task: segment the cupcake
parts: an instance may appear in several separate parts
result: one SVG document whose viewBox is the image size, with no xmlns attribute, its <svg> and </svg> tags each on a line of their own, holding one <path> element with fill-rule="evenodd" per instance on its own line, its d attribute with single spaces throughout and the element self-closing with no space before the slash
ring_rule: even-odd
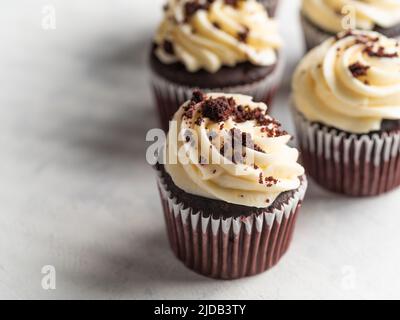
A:
<svg viewBox="0 0 400 320">
<path fill-rule="evenodd" d="M 212 1 L 204 0 L 193 1 L 183 0 L 170 0 L 165 8 L 164 18 L 156 34 L 150 60 L 152 73 L 152 82 L 163 129 L 168 130 L 168 122 L 181 104 L 190 99 L 193 89 L 200 89 L 205 92 L 213 91 L 246 94 L 254 97 L 259 101 L 263 101 L 270 104 L 279 83 L 283 69 L 283 63 L 279 49 L 281 45 L 281 39 L 278 35 L 275 21 L 269 18 L 265 8 L 255 0 L 237 0 L 233 1 L 217 0 Z"/>
<path fill-rule="evenodd" d="M 301 18 L 305 36 L 306 44 L 308 50 L 322 43 L 323 41 L 340 32 L 351 29 L 356 29 L 379 32 L 389 37 L 400 37 L 400 1 L 386 0 L 302 0 Z"/>
<path fill-rule="evenodd" d="M 291 242 L 297 216 L 305 194 L 307 183 L 303 167 L 298 164 L 298 151 L 286 145 L 291 138 L 276 120 L 267 115 L 267 106 L 263 103 L 256 103 L 248 96 L 232 94 L 206 94 L 196 91 L 191 99 L 182 106 L 175 115 L 171 125 L 166 146 L 166 162 L 157 165 L 159 181 L 158 183 L 171 246 L 176 256 L 189 268 L 205 276 L 220 279 L 235 279 L 254 275 L 263 272 L 278 263 L 287 250 Z"/>
<path fill-rule="evenodd" d="M 334 192 L 356 197 L 373 196 L 392 190 L 400 185 L 400 49 L 398 41 L 372 31 L 356 31 L 342 33 L 310 51 L 298 66 L 293 79 L 293 90 L 294 114 L 304 165 L 310 176 L 323 187 Z"/>
<path fill-rule="evenodd" d="M 257 0 L 260 2 L 264 5 L 267 10 L 270 17 L 274 17 L 276 14 L 277 9 L 279 1 L 280 0 Z"/>
</svg>

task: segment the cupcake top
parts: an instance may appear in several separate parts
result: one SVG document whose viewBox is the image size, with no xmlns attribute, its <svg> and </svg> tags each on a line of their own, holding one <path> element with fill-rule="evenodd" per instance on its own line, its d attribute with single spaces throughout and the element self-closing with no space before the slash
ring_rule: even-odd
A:
<svg viewBox="0 0 400 320">
<path fill-rule="evenodd" d="M 382 120 L 400 120 L 400 49 L 398 41 L 386 37 L 378 33 L 369 31 L 353 31 L 339 34 L 336 38 L 329 39 L 309 53 L 298 66 L 293 79 L 293 97 L 295 106 L 309 121 L 318 122 L 352 133 L 360 134 L 381 130 Z"/>
<path fill-rule="evenodd" d="M 337 33 L 344 30 L 342 23 L 345 14 L 349 14 L 349 10 L 355 14 L 356 29 L 369 30 L 373 30 L 377 26 L 384 28 L 390 28 L 400 23 L 400 0 L 303 0 L 302 7 L 303 14 L 315 24 L 324 30 L 333 33 Z"/>
<path fill-rule="evenodd" d="M 288 133 L 282 130 L 280 123 L 266 114 L 267 108 L 265 104 L 253 102 L 251 97 L 241 95 L 213 94 L 204 94 L 198 91 L 193 93 L 193 98 L 182 106 L 175 115 L 173 124 L 168 134 L 166 170 L 176 185 L 187 193 L 207 198 L 250 207 L 265 208 L 270 207 L 281 193 L 297 189 L 300 185 L 300 178 L 304 173 L 304 168 L 297 163 L 299 152 L 287 145 L 291 137 Z"/>
<path fill-rule="evenodd" d="M 158 59 L 165 64 L 182 63 L 190 73 L 203 69 L 213 74 L 224 66 L 232 67 L 243 62 L 249 62 L 258 66 L 265 66 L 274 65 L 278 59 L 276 51 L 281 45 L 281 39 L 278 34 L 275 22 L 269 18 L 265 8 L 255 0 L 169 0 L 165 8 L 164 19 L 159 27 L 154 40 L 156 46 L 155 53 Z"/>
</svg>

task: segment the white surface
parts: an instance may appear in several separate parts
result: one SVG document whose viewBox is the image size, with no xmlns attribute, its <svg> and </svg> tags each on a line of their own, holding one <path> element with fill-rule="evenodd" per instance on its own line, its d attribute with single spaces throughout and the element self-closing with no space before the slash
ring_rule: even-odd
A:
<svg viewBox="0 0 400 320">
<path fill-rule="evenodd" d="M 276 269 L 257 277 L 233 282 L 221 282 L 207 279 L 190 272 L 174 258 L 168 246 L 153 171 L 144 161 L 146 131 L 156 125 L 147 78 L 146 55 L 150 37 L 160 17 L 160 1 L 110 0 L 2 0 L 0 7 L 0 151 L 0 298 L 110 298 L 114 299 L 159 298 L 219 299 L 348 298 L 400 298 L 400 280 L 398 274 L 400 266 L 400 233 L 399 191 L 375 199 L 357 200 L 338 197 L 311 185 L 298 225 L 292 248 Z M 293 68 L 302 54 L 302 41 L 296 13 L 296 0 L 286 0 L 281 12 L 282 31 L 286 39 L 289 65 L 286 80 L 276 106 L 276 114 L 291 128 L 290 119 L 287 113 L 288 81 Z M 57 290 L 46 291 L 41 288 L 41 267 L 54 264 L 57 272 Z M 41 26 L 43 5 L 55 5 L 57 30 L 45 31 Z"/>
</svg>

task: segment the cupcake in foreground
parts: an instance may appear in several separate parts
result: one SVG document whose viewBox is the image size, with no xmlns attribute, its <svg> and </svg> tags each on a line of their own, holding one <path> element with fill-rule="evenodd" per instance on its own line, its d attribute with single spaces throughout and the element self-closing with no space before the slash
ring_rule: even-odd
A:
<svg viewBox="0 0 400 320">
<path fill-rule="evenodd" d="M 267 108 L 264 103 L 256 103 L 248 96 L 229 94 L 205 94 L 195 91 L 191 100 L 185 103 L 175 115 L 168 136 L 168 141 L 166 149 L 167 161 L 157 166 L 159 177 L 159 185 L 170 243 L 175 254 L 189 268 L 203 275 L 220 279 L 235 279 L 258 274 L 276 265 L 290 245 L 297 216 L 307 188 L 307 183 L 303 167 L 298 164 L 298 151 L 287 146 L 290 136 L 283 130 L 278 122 L 266 114 Z"/>
<path fill-rule="evenodd" d="M 398 41 L 374 32 L 357 31 L 339 34 L 336 38 L 331 38 L 310 52 L 299 65 L 294 75 L 293 84 L 294 115 L 304 164 L 309 175 L 322 186 L 332 191 L 352 196 L 374 196 L 392 190 L 400 185 L 400 49 Z"/>
<path fill-rule="evenodd" d="M 274 17 L 276 14 L 279 2 L 279 0 L 257 0 L 260 2 L 264 5 L 267 10 L 270 17 Z"/>
<path fill-rule="evenodd" d="M 255 0 L 237 0 L 233 1 L 217 0 L 212 1 L 204 0 L 170 0 L 165 8 L 164 18 L 156 34 L 151 55 L 152 82 L 163 129 L 168 130 L 168 123 L 180 105 L 189 99 L 193 90 L 199 88 L 207 93 L 213 91 L 246 94 L 254 97 L 258 101 L 264 101 L 270 105 L 283 71 L 282 58 L 279 50 L 282 39 L 278 36 L 276 22 L 269 18 L 265 8 Z"/>
<path fill-rule="evenodd" d="M 308 50 L 320 44 L 331 36 L 348 29 L 356 29 L 379 32 L 389 37 L 400 37 L 400 1 L 396 0 L 302 0 L 301 18 Z M 354 22 L 349 20 L 354 18 Z"/>
</svg>

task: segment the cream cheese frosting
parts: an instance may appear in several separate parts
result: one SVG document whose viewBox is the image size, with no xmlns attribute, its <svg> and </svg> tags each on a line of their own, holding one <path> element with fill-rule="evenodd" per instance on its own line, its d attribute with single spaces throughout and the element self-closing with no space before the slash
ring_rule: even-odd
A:
<svg viewBox="0 0 400 320">
<path fill-rule="evenodd" d="M 400 23 L 400 0 L 303 0 L 302 5 L 302 13 L 315 24 L 327 32 L 336 33 L 343 31 L 344 27 L 342 23 L 343 19 L 346 14 L 355 14 L 355 25 L 356 29 L 369 30 L 373 30 L 375 26 L 386 28 L 392 27 Z M 349 12 L 348 8 L 352 8 Z"/>
<path fill-rule="evenodd" d="M 243 62 L 249 62 L 258 66 L 267 66 L 274 65 L 277 60 L 277 50 L 281 45 L 282 41 L 278 34 L 276 22 L 268 17 L 268 13 L 263 6 L 255 0 L 235 0 L 231 1 L 221 0 L 169 0 L 165 8 L 164 18 L 158 29 L 154 41 L 156 45 L 155 53 L 159 60 L 166 64 L 181 62 L 190 73 L 203 69 L 213 74 L 224 66 L 232 67 Z"/>
<path fill-rule="evenodd" d="M 202 99 L 194 98 L 182 106 L 175 115 L 173 119 L 177 125 L 177 131 L 171 130 L 168 135 L 166 170 L 178 187 L 188 193 L 211 199 L 221 200 L 233 204 L 262 208 L 268 208 L 281 193 L 299 188 L 300 184 L 300 178 L 304 173 L 304 168 L 297 163 L 299 154 L 297 150 L 286 145 L 292 137 L 282 130 L 278 122 L 266 114 L 267 108 L 265 104 L 253 102 L 251 97 L 242 95 L 206 94 L 197 93 Z"/>
<path fill-rule="evenodd" d="M 330 38 L 321 45 L 312 50 L 299 64 L 293 78 L 293 97 L 295 106 L 309 121 L 322 123 L 349 132 L 359 134 L 380 130 L 383 120 L 393 120 L 400 119 L 400 49 L 398 41 L 386 37 L 378 33 L 370 31 L 356 31 L 339 34 L 336 38 Z"/>
</svg>

